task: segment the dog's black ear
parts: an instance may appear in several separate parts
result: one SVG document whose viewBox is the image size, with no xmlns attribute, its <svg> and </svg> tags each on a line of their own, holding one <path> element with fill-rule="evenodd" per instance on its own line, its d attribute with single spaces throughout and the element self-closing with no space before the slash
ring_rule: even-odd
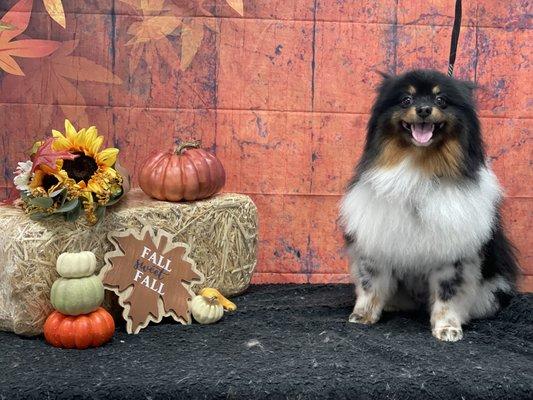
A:
<svg viewBox="0 0 533 400">
<path fill-rule="evenodd" d="M 386 72 L 379 70 L 374 70 L 383 78 L 383 82 L 386 82 L 392 79 L 393 77 L 394 76 Z"/>
</svg>

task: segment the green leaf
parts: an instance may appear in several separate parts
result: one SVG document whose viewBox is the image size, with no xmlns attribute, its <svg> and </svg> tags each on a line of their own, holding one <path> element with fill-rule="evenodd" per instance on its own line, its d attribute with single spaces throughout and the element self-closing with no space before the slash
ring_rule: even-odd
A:
<svg viewBox="0 0 533 400">
<path fill-rule="evenodd" d="M 99 206 L 98 206 L 95 211 L 95 215 L 96 215 L 98 221 L 102 220 L 105 214 L 105 207 Z"/>
<path fill-rule="evenodd" d="M 54 212 L 59 213 L 64 213 L 73 211 L 74 209 L 80 205 L 79 199 L 77 198 L 71 200 L 66 202 Z"/>
<path fill-rule="evenodd" d="M 72 222 L 77 220 L 81 214 L 82 208 L 83 207 L 79 206 L 78 207 L 69 212 L 64 213 L 65 220 L 68 221 Z"/>
<path fill-rule="evenodd" d="M 112 197 L 108 202 L 109 203 L 106 203 L 105 207 L 111 206 L 117 203 L 124 195 L 123 190 L 120 195 Z"/>
<path fill-rule="evenodd" d="M 47 218 L 51 216 L 51 214 L 49 213 L 36 212 L 29 215 L 30 219 L 34 221 L 39 221 L 43 219 Z"/>
<path fill-rule="evenodd" d="M 67 189 L 63 188 L 61 188 L 49 194 L 49 197 L 52 198 L 53 198 L 59 195 L 66 193 Z"/>
<path fill-rule="evenodd" d="M 53 199 L 52 199 L 48 197 L 35 197 L 29 199 L 30 204 L 34 206 L 46 209 L 52 206 L 53 204 Z"/>
</svg>

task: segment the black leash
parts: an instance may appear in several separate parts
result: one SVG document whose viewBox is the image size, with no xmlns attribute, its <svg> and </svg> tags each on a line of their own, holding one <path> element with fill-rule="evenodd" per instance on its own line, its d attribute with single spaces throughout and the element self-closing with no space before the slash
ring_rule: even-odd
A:
<svg viewBox="0 0 533 400">
<path fill-rule="evenodd" d="M 455 8 L 455 12 L 454 23 L 452 31 L 451 43 L 449 59 L 448 74 L 451 77 L 453 74 L 454 66 L 456 57 L 457 47 L 459 36 L 461 24 L 462 12 L 462 7 L 461 0 L 456 0 Z"/>
</svg>

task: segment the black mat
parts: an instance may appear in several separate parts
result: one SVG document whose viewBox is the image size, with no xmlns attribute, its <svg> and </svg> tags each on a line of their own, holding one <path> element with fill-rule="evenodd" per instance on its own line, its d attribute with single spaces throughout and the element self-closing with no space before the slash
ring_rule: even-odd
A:
<svg viewBox="0 0 533 400">
<path fill-rule="evenodd" d="M 387 314 L 376 326 L 368 327 L 346 323 L 354 299 L 350 286 L 270 286 L 254 287 L 245 295 L 235 298 L 240 310 L 213 326 L 184 326 L 168 323 L 149 327 L 136 336 L 130 336 L 119 330 L 110 344 L 98 349 L 81 351 L 54 349 L 39 339 L 23 339 L 9 333 L 0 333 L 0 399 L 31 398 L 89 398 L 168 399 L 202 398 L 259 399 L 263 398 L 400 399 L 530 399 L 533 388 L 533 296 L 519 295 L 495 318 L 470 324 L 465 330 L 465 339 L 458 343 L 442 343 L 431 337 L 426 316 L 411 314 Z"/>
</svg>

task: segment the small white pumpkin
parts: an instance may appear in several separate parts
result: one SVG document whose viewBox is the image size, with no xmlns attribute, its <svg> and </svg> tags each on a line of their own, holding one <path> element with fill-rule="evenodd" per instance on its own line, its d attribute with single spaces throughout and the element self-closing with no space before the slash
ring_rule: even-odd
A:
<svg viewBox="0 0 533 400">
<path fill-rule="evenodd" d="M 56 264 L 56 269 L 60 276 L 66 278 L 78 278 L 90 276 L 95 272 L 96 266 L 96 258 L 93 252 L 86 251 L 75 253 L 70 253 L 66 252 L 59 255 Z"/>
<path fill-rule="evenodd" d="M 209 324 L 214 323 L 218 321 L 222 318 L 224 311 L 223 307 L 216 298 L 209 298 L 199 295 L 197 295 L 192 299 L 191 304 L 191 311 L 193 316 L 195 320 L 201 324 Z"/>
</svg>

